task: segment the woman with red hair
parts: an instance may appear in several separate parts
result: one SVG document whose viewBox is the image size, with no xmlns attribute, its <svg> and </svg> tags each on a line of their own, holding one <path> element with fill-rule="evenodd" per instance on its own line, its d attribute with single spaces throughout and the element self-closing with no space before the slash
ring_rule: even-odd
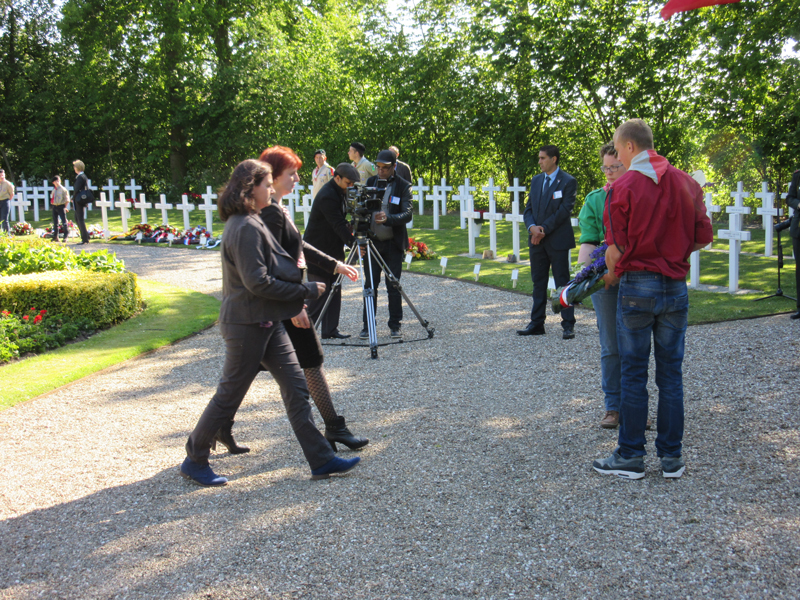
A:
<svg viewBox="0 0 800 600">
<path fill-rule="evenodd" d="M 260 212 L 260 216 L 275 239 L 297 262 L 301 269 L 306 269 L 306 259 L 319 268 L 327 268 L 331 258 L 304 241 L 286 209 L 281 203 L 282 198 L 291 192 L 299 179 L 297 172 L 302 165 L 301 159 L 289 147 L 273 146 L 263 151 L 259 159 L 272 167 L 274 193 L 270 204 Z M 325 423 L 325 437 L 336 451 L 336 441 L 353 450 L 368 445 L 369 439 L 354 436 L 346 425 L 344 417 L 337 414 L 332 401 L 329 387 L 322 367 L 323 359 L 322 347 L 314 327 L 304 309 L 300 314 L 284 323 L 287 332 L 295 348 L 298 360 L 306 378 L 310 394 Z M 347 275 L 353 282 L 357 280 L 358 270 L 337 260 L 334 273 Z"/>
</svg>

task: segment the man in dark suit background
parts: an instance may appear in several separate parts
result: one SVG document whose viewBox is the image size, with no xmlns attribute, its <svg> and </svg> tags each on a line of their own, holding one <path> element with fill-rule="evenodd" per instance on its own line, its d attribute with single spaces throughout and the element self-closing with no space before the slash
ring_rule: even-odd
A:
<svg viewBox="0 0 800 600">
<path fill-rule="evenodd" d="M 348 163 L 341 163 L 336 168 L 332 179 L 322 186 L 313 201 L 308 223 L 303 238 L 306 242 L 339 261 L 344 261 L 345 256 L 344 246 L 352 246 L 354 238 L 346 218 L 346 200 L 347 188 L 360 181 L 360 175 L 356 168 Z M 321 333 L 323 339 L 346 339 L 351 335 L 338 332 L 341 304 L 341 288 L 332 286 L 338 275 L 325 271 L 313 264 L 308 264 L 308 281 L 325 283 L 327 289 L 321 296 L 308 302 L 308 317 L 316 324 L 329 294 L 335 293 L 323 318 Z"/>
<path fill-rule="evenodd" d="M 524 214 L 524 219 L 529 235 L 529 246 L 531 273 L 533 284 L 533 304 L 530 323 L 524 329 L 516 331 L 520 335 L 545 335 L 544 323 L 546 314 L 548 280 L 551 266 L 556 287 L 563 286 L 570 281 L 569 250 L 576 246 L 570 218 L 575 201 L 577 184 L 575 178 L 559 168 L 560 153 L 556 145 L 544 145 L 539 152 L 539 166 L 543 172 L 533 178 Z M 568 308 L 561 311 L 563 334 L 563 339 L 574 339 L 574 308 Z"/>
<path fill-rule="evenodd" d="M 787 196 L 787 203 L 794 211 L 790 227 L 790 236 L 792 239 L 795 259 L 796 271 L 797 308 L 797 312 L 791 315 L 791 319 L 800 319 L 800 268 L 797 266 L 800 261 L 800 197 L 799 193 L 800 181 L 800 170 L 796 170 L 793 175 Z"/>
</svg>

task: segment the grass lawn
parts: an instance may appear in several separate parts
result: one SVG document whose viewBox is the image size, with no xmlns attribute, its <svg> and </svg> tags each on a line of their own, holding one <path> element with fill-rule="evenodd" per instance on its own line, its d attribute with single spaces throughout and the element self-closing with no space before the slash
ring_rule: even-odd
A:
<svg viewBox="0 0 800 600">
<path fill-rule="evenodd" d="M 208 295 L 146 280 L 139 280 L 146 308 L 140 314 L 107 330 L 102 331 L 79 343 L 71 344 L 49 352 L 0 367 L 0 378 L 3 382 L 0 409 L 7 408 L 52 390 L 105 368 L 179 340 L 213 325 L 218 318 L 220 302 Z"/>
<path fill-rule="evenodd" d="M 459 228 L 459 216 L 451 214 L 440 218 L 440 230 L 433 231 L 433 217 L 429 214 L 420 216 L 415 208 L 414 228 L 409 230 L 409 236 L 425 243 L 440 257 L 448 257 L 446 277 L 474 281 L 474 267 L 477 262 L 481 264 L 479 283 L 527 294 L 532 292 L 526 235 L 521 226 L 521 262 L 516 264 L 506 262 L 505 257 L 512 252 L 512 224 L 500 221 L 497 227 L 497 242 L 498 254 L 503 260 L 493 261 L 458 256 L 468 253 L 467 231 Z M 745 253 L 763 254 L 765 246 L 763 229 L 757 228 L 750 229 L 752 240 L 741 245 L 743 253 L 740 259 L 740 289 L 759 290 L 753 294 L 731 294 L 690 290 L 690 323 L 695 324 L 769 315 L 795 311 L 795 304 L 785 298 L 775 298 L 754 303 L 755 298 L 774 293 L 777 288 L 777 257 L 749 256 Z M 728 287 L 728 241 L 715 239 L 711 251 L 700 251 L 701 284 Z M 786 295 L 796 297 L 794 271 L 796 262 L 791 257 L 791 242 L 787 235 L 783 235 L 785 265 L 781 275 L 782 289 Z M 411 272 L 442 275 L 438 260 L 426 261 L 414 261 L 408 268 Z M 476 253 L 480 254 L 489 247 L 489 224 L 485 223 L 476 242 Z M 199 210 L 190 213 L 192 226 L 205 225 L 205 215 Z M 114 217 L 108 219 L 111 230 L 121 231 L 121 221 L 118 211 L 113 211 Z M 173 210 L 169 212 L 170 223 L 182 225 L 182 212 Z M 96 210 L 89 213 L 88 223 L 101 223 L 100 213 Z M 213 233 L 218 236 L 225 228 L 215 215 Z M 160 223 L 160 211 L 148 211 L 150 223 Z M 513 287 L 511 275 L 513 269 L 519 269 L 517 288 Z M 140 221 L 140 212 L 132 212 L 129 226 Z M 295 219 L 298 226 L 303 231 L 303 215 L 298 212 Z M 48 225 L 49 221 L 42 220 L 33 225 L 40 228 Z M 715 232 L 728 224 L 714 225 Z M 777 255 L 777 242 L 773 243 L 773 254 Z M 573 262 L 577 259 L 577 248 L 572 254 Z M 581 233 L 575 227 L 576 241 Z M 591 301 L 587 300 L 587 307 L 591 307 Z"/>
</svg>

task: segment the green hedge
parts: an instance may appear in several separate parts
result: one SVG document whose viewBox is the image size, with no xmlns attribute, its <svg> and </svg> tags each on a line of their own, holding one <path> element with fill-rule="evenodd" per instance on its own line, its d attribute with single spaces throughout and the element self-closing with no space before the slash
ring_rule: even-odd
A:
<svg viewBox="0 0 800 600">
<path fill-rule="evenodd" d="M 69 318 L 85 318 L 95 323 L 97 327 L 104 327 L 131 317 L 142 307 L 142 297 L 135 273 L 105 273 L 75 270 L 71 271 L 52 271 L 22 275 L 11 275 L 0 277 L 0 309 L 13 313 L 22 314 L 34 307 L 63 315 Z"/>
<path fill-rule="evenodd" d="M 19 240 L 6 236 L 0 235 L 0 275 L 7 275 L 33 273 L 48 271 L 65 271 L 75 269 L 83 269 L 91 271 L 110 272 L 124 272 L 124 262 L 116 258 L 115 254 L 104 249 L 92 252 L 83 251 L 79 254 L 75 254 L 70 247 L 40 239 Z"/>
</svg>

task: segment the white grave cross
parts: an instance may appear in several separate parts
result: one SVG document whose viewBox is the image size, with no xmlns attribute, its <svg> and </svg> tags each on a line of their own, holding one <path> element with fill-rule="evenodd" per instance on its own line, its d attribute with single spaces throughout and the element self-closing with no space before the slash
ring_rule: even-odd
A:
<svg viewBox="0 0 800 600">
<path fill-rule="evenodd" d="M 452 191 L 454 187 L 446 185 L 446 179 L 442 177 L 440 186 L 441 192 L 441 204 L 442 202 L 441 211 L 441 215 L 444 216 L 447 214 L 447 193 Z"/>
<path fill-rule="evenodd" d="M 154 204 L 154 208 L 161 210 L 162 216 L 162 225 L 168 225 L 168 216 L 167 211 L 173 208 L 173 204 L 166 203 L 166 197 L 163 193 L 159 197 L 159 203 Z"/>
<path fill-rule="evenodd" d="M 27 180 L 23 180 L 22 185 L 17 187 L 16 190 L 17 194 L 22 193 L 23 197 L 22 199 L 29 202 L 26 206 L 30 206 L 30 202 L 29 198 L 34 189 L 27 184 Z M 15 204 L 12 204 L 10 218 L 13 219 L 15 218 L 14 212 L 14 206 L 19 206 Z M 18 222 L 24 219 L 16 219 Z"/>
<path fill-rule="evenodd" d="M 212 200 L 217 199 L 217 194 L 213 193 L 211 186 L 207 186 L 207 192 L 201 196 L 205 202 L 198 207 L 205 212 L 206 222 L 206 227 L 209 237 L 212 233 L 212 212 L 216 211 L 217 206 L 211 203 Z"/>
<path fill-rule="evenodd" d="M 295 211 L 296 207 L 300 205 L 300 191 L 305 186 L 295 185 L 290 193 L 286 195 L 287 201 L 287 206 L 289 210 L 290 217 L 292 222 L 294 222 L 295 216 Z"/>
<path fill-rule="evenodd" d="M 741 230 L 741 215 L 751 213 L 750 207 L 743 206 L 743 199 L 749 197 L 749 193 L 743 191 L 743 184 L 740 180 L 737 185 L 737 192 L 730 192 L 735 201 L 735 205 L 726 207 L 726 211 L 729 215 L 729 230 L 718 230 L 719 239 L 729 239 L 729 292 L 733 293 L 739 290 L 739 261 L 741 249 L 741 241 L 750 241 L 750 233 Z"/>
<path fill-rule="evenodd" d="M 117 202 L 117 206 L 120 210 L 122 223 L 123 234 L 128 234 L 128 218 L 130 214 L 128 209 L 132 206 L 132 203 L 126 198 L 124 193 L 120 192 L 119 194 L 119 198 Z"/>
<path fill-rule="evenodd" d="M 303 213 L 304 227 L 307 227 L 310 213 L 312 206 L 312 194 L 307 194 L 302 197 L 302 205 L 297 208 Z"/>
<path fill-rule="evenodd" d="M 138 191 L 142 190 L 142 186 L 137 186 L 135 179 L 131 179 L 129 185 L 125 186 L 125 188 L 129 193 L 128 197 L 134 202 Z"/>
<path fill-rule="evenodd" d="M 418 185 L 411 187 L 413 193 L 416 197 L 419 204 L 419 215 L 424 215 L 424 200 L 425 192 L 429 191 L 430 187 L 424 185 L 424 180 L 421 176 L 418 180 Z"/>
<path fill-rule="evenodd" d="M 754 194 L 754 196 L 762 200 L 762 207 L 756 209 L 756 213 L 762 216 L 762 224 L 765 231 L 765 257 L 772 257 L 774 226 L 773 217 L 782 215 L 784 211 L 774 207 L 775 193 L 768 192 L 768 182 L 762 182 L 762 191 Z"/>
<path fill-rule="evenodd" d="M 104 191 L 108 192 L 108 197 L 111 204 L 110 209 L 113 210 L 113 199 L 117 191 L 121 189 L 120 186 L 114 184 L 113 179 L 108 179 L 108 183 L 100 189 Z M 99 206 L 99 203 L 96 204 Z"/>
<path fill-rule="evenodd" d="M 512 208 L 512 212 L 505 215 L 505 220 L 513 223 L 512 224 L 513 251 L 517 261 L 520 261 L 520 236 L 519 225 L 524 222 L 524 215 L 519 211 L 520 207 L 520 193 L 526 192 L 528 188 L 519 185 L 518 177 L 513 179 L 513 186 L 507 186 L 507 192 L 513 193 Z"/>
<path fill-rule="evenodd" d="M 188 213 L 196 209 L 193 203 L 189 203 L 187 194 L 183 194 L 181 197 L 182 202 L 175 207 L 182 211 L 183 217 L 184 231 L 188 230 L 190 229 L 190 225 Z"/>
<path fill-rule="evenodd" d="M 494 258 L 497 258 L 497 241 L 496 222 L 504 218 L 503 213 L 496 212 L 496 207 L 495 192 L 499 192 L 502 188 L 494 185 L 493 178 L 489 178 L 488 185 L 483 187 L 482 190 L 488 192 L 489 198 L 489 211 L 484 214 L 484 218 L 490 222 L 490 249 Z"/>
<path fill-rule="evenodd" d="M 466 205 L 466 209 L 461 211 L 461 218 L 468 220 L 469 254 L 470 257 L 476 257 L 475 240 L 480 229 L 476 233 L 476 224 L 475 220 L 480 218 L 480 213 L 474 210 L 473 202 L 475 198 L 468 192 L 476 190 L 474 187 L 469 186 L 469 180 L 465 178 L 465 185 L 461 187 L 463 193 L 461 194 L 462 202 Z"/>
<path fill-rule="evenodd" d="M 433 217 L 433 230 L 439 230 L 439 201 L 440 195 L 442 191 L 439 186 L 433 186 L 433 194 L 427 194 L 426 197 L 428 200 L 432 201 Z"/>
<path fill-rule="evenodd" d="M 110 237 L 110 232 L 108 224 L 108 209 L 113 209 L 113 197 L 109 200 L 107 200 L 105 191 L 100 192 L 100 200 L 96 201 L 96 205 L 101 208 L 101 213 L 103 226 L 104 238 L 107 239 Z"/>
<path fill-rule="evenodd" d="M 14 199 L 12 199 L 9 203 L 12 209 L 15 207 L 19 208 L 18 222 L 25 222 L 25 212 L 26 208 L 30 207 L 31 203 L 29 200 L 27 200 L 22 192 L 17 192 Z"/>
<path fill-rule="evenodd" d="M 147 202 L 146 201 L 145 194 L 139 194 L 139 202 L 134 202 L 134 207 L 141 210 L 141 224 L 147 224 L 147 209 L 152 208 L 152 204 Z"/>
</svg>

